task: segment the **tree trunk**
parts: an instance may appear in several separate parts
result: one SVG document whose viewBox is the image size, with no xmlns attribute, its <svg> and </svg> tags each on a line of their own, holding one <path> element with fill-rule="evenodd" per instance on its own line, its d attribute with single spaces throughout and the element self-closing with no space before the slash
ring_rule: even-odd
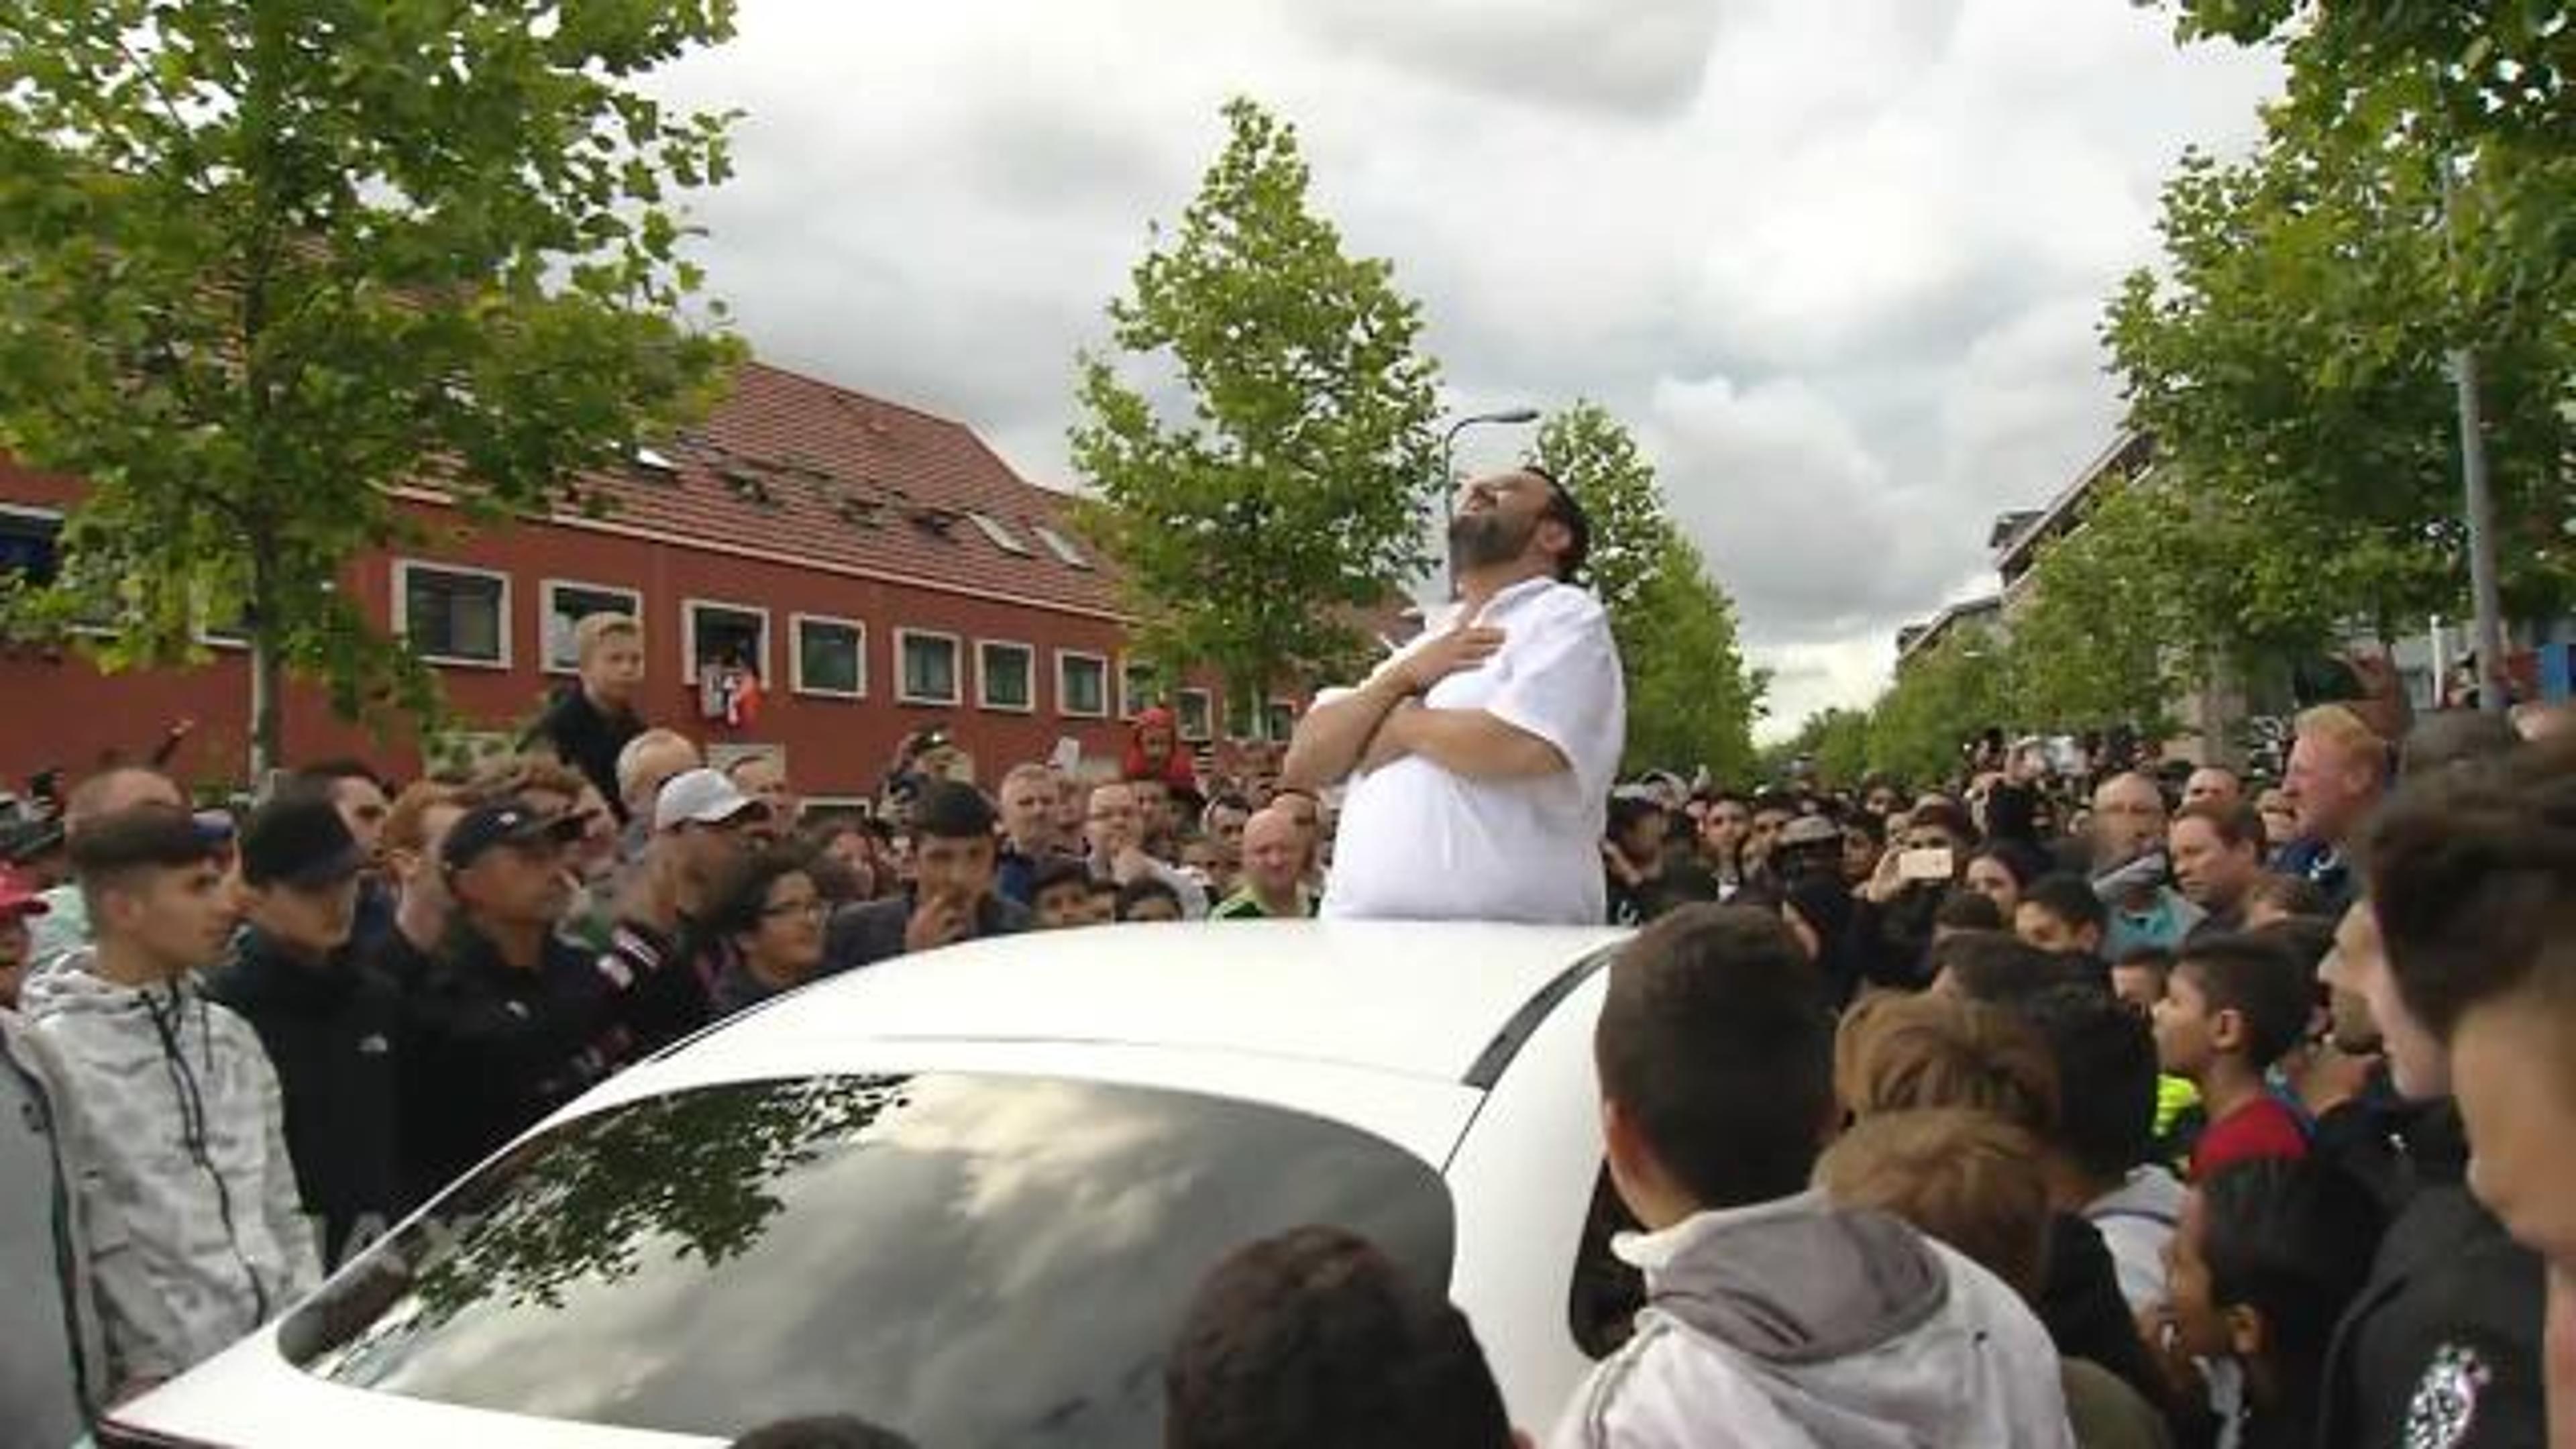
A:
<svg viewBox="0 0 2576 1449">
<path fill-rule="evenodd" d="M 250 641 L 250 696 L 249 789 L 263 793 L 268 774 L 283 763 L 283 670 L 265 626 L 254 627 Z"/>
</svg>

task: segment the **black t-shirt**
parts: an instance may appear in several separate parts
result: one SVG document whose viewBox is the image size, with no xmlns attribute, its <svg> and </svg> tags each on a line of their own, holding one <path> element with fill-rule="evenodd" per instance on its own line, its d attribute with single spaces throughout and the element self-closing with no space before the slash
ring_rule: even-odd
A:
<svg viewBox="0 0 2576 1449">
<path fill-rule="evenodd" d="M 566 763 L 576 768 L 597 787 L 622 825 L 629 815 L 617 785 L 617 760 L 625 746 L 644 730 L 643 724 L 631 711 L 603 712 L 577 683 L 559 692 L 522 742 L 523 747 L 547 745 Z"/>
</svg>

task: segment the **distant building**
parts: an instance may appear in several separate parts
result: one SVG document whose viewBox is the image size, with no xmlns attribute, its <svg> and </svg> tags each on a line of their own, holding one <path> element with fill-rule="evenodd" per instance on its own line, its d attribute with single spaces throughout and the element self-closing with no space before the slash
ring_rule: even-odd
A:
<svg viewBox="0 0 2576 1449">
<path fill-rule="evenodd" d="M 572 672 L 572 623 L 603 608 L 642 618 L 648 655 L 647 717 L 697 736 L 720 758 L 755 749 L 783 750 L 798 788 L 826 803 L 870 797 L 903 737 L 926 725 L 946 725 L 987 784 L 1017 761 L 1045 759 L 1065 736 L 1104 766 L 1124 747 L 1125 721 L 1146 704 L 1152 675 L 1129 659 L 1114 572 L 1069 527 L 1067 496 L 1025 482 L 963 424 L 755 362 L 705 423 L 582 485 L 613 505 L 598 518 L 566 506 L 545 518 L 479 528 L 430 488 L 397 490 L 428 546 L 355 560 L 337 583 L 438 670 L 459 731 L 424 742 L 395 727 L 386 742 L 331 714 L 319 689 L 294 686 L 285 732 L 292 761 L 355 753 L 408 775 L 447 755 L 505 746 Z M 176 718 L 199 721 L 177 767 L 192 779 L 237 781 L 247 752 L 247 655 L 238 645 L 212 641 L 213 659 L 196 667 L 105 676 L 76 653 L 0 652 L 0 778 L 10 786 L 44 767 L 83 772 L 108 754 L 143 755 Z M 0 460 L 0 570 L 49 579 L 64 511 L 81 489 Z M 1207 745 L 1229 724 L 1242 737 L 1284 737 L 1297 709 L 1287 698 L 1220 711 L 1213 690 L 1195 680 L 1172 698 L 1184 740 Z M 743 677 L 757 682 L 754 707 L 741 709 Z"/>
<path fill-rule="evenodd" d="M 1897 667 L 1902 668 L 1914 659 L 1929 653 L 1963 627 L 1974 627 L 1994 633 L 2002 621 L 2002 601 L 1999 596 L 1987 595 L 1950 604 L 1929 620 L 1900 629 L 1897 636 Z"/>
</svg>

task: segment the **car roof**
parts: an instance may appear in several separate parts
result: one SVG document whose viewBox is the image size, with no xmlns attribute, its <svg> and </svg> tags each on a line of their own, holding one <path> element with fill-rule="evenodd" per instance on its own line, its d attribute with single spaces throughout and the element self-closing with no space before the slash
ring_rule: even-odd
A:
<svg viewBox="0 0 2576 1449">
<path fill-rule="evenodd" d="M 714 1076 L 841 1043 L 918 1041 L 1104 1043 L 1278 1057 L 1482 1086 L 1515 1032 L 1526 1032 L 1567 973 L 1623 937 L 1613 929 L 1465 923 L 1249 921 L 1098 927 L 987 938 L 825 979 L 753 1011 L 688 1044 L 682 1054 L 696 1073 Z"/>
</svg>

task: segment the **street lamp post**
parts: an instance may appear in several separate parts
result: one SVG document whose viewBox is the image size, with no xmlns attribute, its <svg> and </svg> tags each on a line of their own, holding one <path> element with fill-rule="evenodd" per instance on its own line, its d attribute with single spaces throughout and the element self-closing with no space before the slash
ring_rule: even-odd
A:
<svg viewBox="0 0 2576 1449">
<path fill-rule="evenodd" d="M 1456 490 L 1453 455 L 1454 443 L 1458 435 L 1469 427 L 1485 424 L 1521 425 L 1537 421 L 1540 416 L 1539 409 L 1524 405 L 1471 415 L 1456 420 L 1445 430 L 1440 443 L 1440 480 L 1443 509 L 1441 538 L 1445 549 L 1455 520 Z M 1454 597 L 1458 588 L 1454 556 L 1447 563 L 1449 594 Z"/>
</svg>

